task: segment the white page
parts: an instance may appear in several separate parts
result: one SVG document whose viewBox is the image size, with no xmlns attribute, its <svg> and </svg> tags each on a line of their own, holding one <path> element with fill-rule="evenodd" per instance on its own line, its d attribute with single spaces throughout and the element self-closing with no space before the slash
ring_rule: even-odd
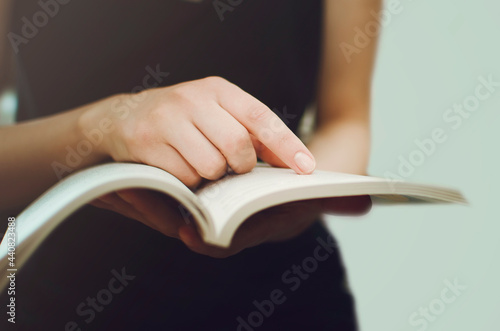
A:
<svg viewBox="0 0 500 331">
<path fill-rule="evenodd" d="M 333 183 L 351 183 L 384 182 L 384 180 L 376 178 L 327 172 L 316 171 L 311 175 L 297 175 L 292 169 L 286 169 L 266 167 L 256 167 L 252 172 L 240 175 L 229 175 L 221 180 L 211 183 L 196 193 L 203 204 L 210 214 L 214 223 L 214 229 L 216 234 L 220 234 L 226 223 L 236 214 L 247 205 L 257 198 L 262 197 L 270 197 L 280 194 L 287 201 L 287 192 L 291 190 L 300 191 L 302 188 L 319 187 L 327 183 L 330 185 Z"/>
<path fill-rule="evenodd" d="M 108 193 L 127 188 L 146 188 L 161 191 L 172 196 L 179 201 L 193 214 L 194 218 L 200 222 L 200 232 L 207 233 L 208 225 L 203 220 L 207 218 L 206 212 L 200 209 L 197 197 L 181 182 L 170 174 L 160 169 L 146 165 L 123 163 L 111 163 L 83 170 L 78 173 L 68 177 L 54 186 L 34 202 L 16 218 L 17 245 L 16 254 L 16 264 L 19 268 L 52 230 L 80 207 L 98 197 Z M 7 253 L 7 240 L 3 240 L 0 246 L 0 267 L 5 269 Z M 0 279 L 0 288 L 4 283 L 6 279 Z"/>
<path fill-rule="evenodd" d="M 416 198 L 427 197 L 431 201 L 466 202 L 458 192 L 433 186 L 415 184 L 374 177 L 320 171 L 316 171 L 310 175 L 298 175 L 291 169 L 274 168 L 262 166 L 258 166 L 249 173 L 241 175 L 229 175 L 217 182 L 211 183 L 196 193 L 202 203 L 211 215 L 214 226 L 214 238 L 206 238 L 211 242 L 221 241 L 222 244 L 227 245 L 237 227 L 242 221 L 255 212 L 271 206 L 291 201 L 327 197 L 373 194 L 382 195 L 395 195 L 401 194 Z M 411 202 L 411 199 L 401 199 L 401 201 Z"/>
</svg>

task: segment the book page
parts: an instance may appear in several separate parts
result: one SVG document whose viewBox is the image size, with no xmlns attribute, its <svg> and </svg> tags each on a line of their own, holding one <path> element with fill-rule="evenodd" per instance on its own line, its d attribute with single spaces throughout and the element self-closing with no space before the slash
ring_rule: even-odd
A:
<svg viewBox="0 0 500 331">
<path fill-rule="evenodd" d="M 17 264 L 19 268 L 23 263 L 52 230 L 77 209 L 91 201 L 105 194 L 126 188 L 141 188 L 157 190 L 171 196 L 178 201 L 191 213 L 198 224 L 203 236 L 208 231 L 207 214 L 198 203 L 196 195 L 174 176 L 160 169 L 146 165 L 127 163 L 110 163 L 83 170 L 68 177 L 55 185 L 34 202 L 16 218 L 17 242 Z M 0 245 L 0 267 L 5 267 L 7 252 L 7 243 L 5 239 Z M 4 280 L 0 280 L 0 289 L 4 284 Z"/>
<path fill-rule="evenodd" d="M 323 184 L 326 179 L 329 183 L 336 182 L 334 183 L 350 182 L 348 183 L 373 181 L 378 182 L 382 180 L 369 177 L 358 176 L 339 173 L 334 173 L 317 171 L 311 175 L 297 175 L 293 170 L 267 167 L 256 167 L 252 172 L 239 175 L 235 174 L 231 174 L 218 181 L 213 182 L 207 185 L 196 193 L 200 200 L 210 211 L 213 216 L 218 216 L 229 215 L 238 210 L 240 206 L 244 205 L 256 197 L 288 190 L 288 189 L 306 186 L 314 186 Z M 215 213 L 222 213 L 222 215 Z"/>
<path fill-rule="evenodd" d="M 286 193 L 291 190 L 300 191 L 302 188 L 319 187 L 327 183 L 345 183 L 382 182 L 383 180 L 368 177 L 328 172 L 316 171 L 311 175 L 299 175 L 290 169 L 274 168 L 266 166 L 258 166 L 249 173 L 239 175 L 231 174 L 218 181 L 210 183 L 196 193 L 202 203 L 211 215 L 214 222 L 215 232 L 219 233 L 230 218 L 256 198 L 267 197 L 274 201 L 273 196 L 280 194 L 285 200 L 292 201 L 292 197 Z M 318 197 L 312 192 L 305 196 L 296 199 L 304 199 Z"/>
<path fill-rule="evenodd" d="M 363 195 L 374 195 L 387 196 L 391 200 L 397 200 L 397 196 L 401 197 L 400 202 L 408 202 L 425 200 L 434 201 L 465 202 L 464 198 L 456 191 L 425 185 L 415 184 L 374 177 L 321 171 L 317 170 L 312 175 L 297 175 L 292 169 L 275 168 L 264 166 L 258 166 L 249 173 L 240 175 L 229 175 L 219 181 L 213 182 L 202 188 L 196 193 L 200 200 L 212 217 L 214 238 L 208 238 L 210 242 L 229 243 L 233 233 L 244 220 L 256 212 L 271 206 L 293 201 L 318 198 Z M 402 196 L 417 198 L 409 199 Z"/>
</svg>

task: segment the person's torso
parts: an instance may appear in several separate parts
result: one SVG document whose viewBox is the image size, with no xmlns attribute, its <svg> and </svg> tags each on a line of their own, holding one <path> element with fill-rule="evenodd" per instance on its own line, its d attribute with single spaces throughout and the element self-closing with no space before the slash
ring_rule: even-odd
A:
<svg viewBox="0 0 500 331">
<path fill-rule="evenodd" d="M 220 76 L 234 83 L 259 99 L 271 108 L 277 110 L 294 130 L 305 108 L 314 98 L 319 59 L 322 21 L 321 0 L 301 1 L 297 0 L 207 1 L 198 2 L 178 0 L 151 1 L 67 0 L 67 4 L 43 8 L 38 1 L 16 0 L 11 31 L 24 39 L 13 47 L 18 49 L 17 57 L 20 104 L 18 120 L 22 120 L 64 111 L 114 94 L 131 92 L 144 85 L 144 78 L 153 71 L 169 72 L 157 78 L 161 87 L 209 76 Z"/>
</svg>

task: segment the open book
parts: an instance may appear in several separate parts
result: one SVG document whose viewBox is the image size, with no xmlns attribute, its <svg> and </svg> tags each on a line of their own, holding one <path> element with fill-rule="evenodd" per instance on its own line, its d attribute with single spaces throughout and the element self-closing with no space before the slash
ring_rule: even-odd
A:
<svg viewBox="0 0 500 331">
<path fill-rule="evenodd" d="M 158 168 L 140 164 L 122 163 L 110 163 L 83 170 L 64 179 L 49 190 L 34 202 L 16 218 L 16 266 L 20 267 L 23 263 L 56 226 L 72 213 L 89 202 L 107 193 L 128 188 L 146 188 L 163 192 L 178 201 L 183 210 L 191 214 L 196 223 L 201 235 L 207 243 L 225 247 L 230 245 L 232 237 L 240 225 L 251 215 L 269 207 L 293 201 L 319 198 L 364 195 L 371 195 L 375 203 L 382 201 L 408 202 L 417 201 L 466 203 L 463 196 L 454 190 L 373 177 L 321 171 L 317 170 L 311 175 L 297 175 L 290 169 L 275 168 L 260 164 L 249 173 L 240 175 L 230 174 L 219 180 L 212 182 L 193 192 L 174 176 Z M 5 271 L 8 267 L 7 233 L 0 245 L 0 269 Z"/>
</svg>

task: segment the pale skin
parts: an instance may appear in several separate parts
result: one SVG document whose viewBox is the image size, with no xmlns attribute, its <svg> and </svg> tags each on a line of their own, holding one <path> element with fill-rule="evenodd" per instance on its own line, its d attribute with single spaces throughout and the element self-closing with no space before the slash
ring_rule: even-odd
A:
<svg viewBox="0 0 500 331">
<path fill-rule="evenodd" d="M 99 127 L 103 117 L 111 120 L 109 133 L 104 134 L 102 142 L 73 169 L 77 170 L 112 160 L 143 163 L 159 167 L 173 174 L 188 186 L 194 188 L 204 179 L 214 180 L 225 174 L 228 165 L 238 173 L 248 172 L 255 166 L 257 157 L 275 166 L 289 167 L 299 174 L 306 175 L 317 169 L 365 174 L 368 165 L 370 136 L 369 128 L 370 82 L 376 47 L 375 39 L 348 63 L 338 45 L 342 42 L 353 42 L 355 34 L 354 27 L 362 27 L 373 18 L 369 11 L 380 11 L 380 0 L 325 0 L 325 25 L 321 71 L 317 98 L 318 124 L 315 134 L 306 147 L 268 107 L 238 87 L 220 77 L 209 77 L 172 86 L 147 90 L 137 95 L 131 94 L 116 95 L 60 114 L 7 127 L 0 128 L 0 153 L 2 160 L 0 164 L 0 212 L 20 209 L 34 199 L 58 180 L 52 166 L 54 161 L 64 164 L 68 146 L 76 147 L 85 138 L 84 133 Z M 273 208 L 255 215 L 240 228 L 228 250 L 204 244 L 191 222 L 187 224 L 179 214 L 175 202 L 155 192 L 143 190 L 126 190 L 103 196 L 92 204 L 123 214 L 167 235 L 181 240 L 193 251 L 215 257 L 225 257 L 261 243 L 286 240 L 297 236 L 314 222 L 321 213 L 346 214 L 362 214 L 370 209 L 370 199 L 365 197 L 304 201 Z M 134 104 L 127 116 L 117 116 L 117 105 Z"/>
</svg>

